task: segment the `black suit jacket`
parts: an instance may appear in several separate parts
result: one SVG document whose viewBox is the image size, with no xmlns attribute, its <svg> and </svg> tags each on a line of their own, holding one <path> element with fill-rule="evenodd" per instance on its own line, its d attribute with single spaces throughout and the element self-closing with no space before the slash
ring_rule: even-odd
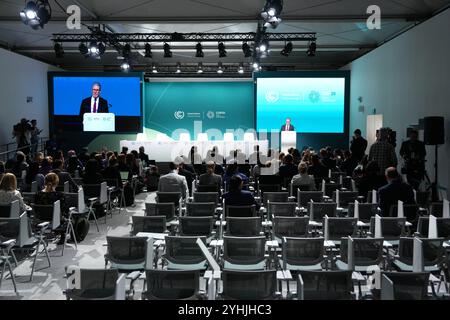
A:
<svg viewBox="0 0 450 320">
<path fill-rule="evenodd" d="M 403 182 L 399 179 L 392 182 L 382 187 L 378 191 L 380 204 L 379 205 L 382 212 L 382 216 L 389 216 L 390 212 L 391 205 L 397 205 L 399 200 L 403 201 L 405 205 L 406 204 L 413 204 L 415 203 L 413 190 L 411 186 Z"/>
<path fill-rule="evenodd" d="M 92 96 L 87 98 L 83 99 L 80 106 L 80 110 L 79 114 L 81 118 L 82 118 L 85 113 L 90 113 L 91 111 L 91 100 Z M 108 103 L 107 100 L 106 100 L 101 97 L 98 98 L 97 113 L 109 113 Z"/>
<path fill-rule="evenodd" d="M 291 125 L 289 126 L 289 130 L 286 130 L 286 125 L 282 125 L 281 130 L 282 131 L 295 131 L 295 129 L 293 125 Z"/>
</svg>

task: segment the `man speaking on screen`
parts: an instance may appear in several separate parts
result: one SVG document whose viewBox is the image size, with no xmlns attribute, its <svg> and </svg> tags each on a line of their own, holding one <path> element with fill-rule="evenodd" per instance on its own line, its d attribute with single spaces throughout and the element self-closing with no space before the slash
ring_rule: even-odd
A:
<svg viewBox="0 0 450 320">
<path fill-rule="evenodd" d="M 82 118 L 85 113 L 109 113 L 108 102 L 100 96 L 101 89 L 101 85 L 98 81 L 92 84 L 92 96 L 82 100 L 80 108 L 80 117 Z"/>
<path fill-rule="evenodd" d="M 284 125 L 282 125 L 281 130 L 282 131 L 295 131 L 295 129 L 293 125 L 291 125 L 291 120 L 290 118 L 286 118 L 286 121 Z"/>
</svg>

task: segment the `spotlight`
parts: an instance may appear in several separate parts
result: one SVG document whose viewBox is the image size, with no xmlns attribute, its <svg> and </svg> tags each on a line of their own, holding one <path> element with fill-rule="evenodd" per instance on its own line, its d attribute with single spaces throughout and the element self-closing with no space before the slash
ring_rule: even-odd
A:
<svg viewBox="0 0 450 320">
<path fill-rule="evenodd" d="M 93 57 L 98 57 L 100 54 L 100 49 L 96 42 L 95 41 L 91 41 L 88 48 L 88 53 Z"/>
<path fill-rule="evenodd" d="M 307 55 L 310 57 L 314 57 L 316 54 L 316 52 L 317 46 L 315 41 L 314 41 L 309 44 L 309 47 L 307 51 Z"/>
<path fill-rule="evenodd" d="M 62 58 L 64 55 L 64 51 L 62 45 L 59 43 L 55 43 L 54 47 L 54 51 L 55 51 L 56 58 Z"/>
<path fill-rule="evenodd" d="M 225 57 L 227 56 L 227 52 L 225 46 L 223 42 L 221 42 L 218 44 L 219 56 L 221 58 Z"/>
<path fill-rule="evenodd" d="M 35 30 L 39 28 L 39 25 L 41 28 L 50 20 L 52 11 L 50 5 L 47 0 L 37 0 L 35 1 L 29 1 L 26 5 L 24 9 L 20 13 L 20 17 L 23 23 L 30 26 Z"/>
<path fill-rule="evenodd" d="M 283 8 L 283 1 L 281 0 L 267 0 L 265 5 L 261 13 L 261 17 L 263 18 L 265 22 L 264 26 L 266 27 L 271 26 L 272 28 L 276 28 L 281 21 L 279 17 Z"/>
<path fill-rule="evenodd" d="M 280 53 L 282 55 L 287 57 L 292 52 L 293 48 L 292 42 L 288 42 Z"/>
<path fill-rule="evenodd" d="M 244 68 L 243 63 L 240 63 L 238 70 L 239 75 L 240 74 L 243 74 L 244 72 Z"/>
<path fill-rule="evenodd" d="M 203 48 L 200 42 L 198 44 L 197 42 L 196 49 L 196 53 L 195 57 L 199 58 L 203 58 L 204 56 L 203 50 L 202 50 Z"/>
<path fill-rule="evenodd" d="M 258 48 L 261 54 L 266 54 L 269 50 L 269 42 L 266 40 L 262 40 L 259 45 Z"/>
<path fill-rule="evenodd" d="M 131 48 L 130 43 L 129 45 L 128 43 L 124 45 L 122 49 L 122 56 L 125 58 L 129 58 L 131 54 Z"/>
<path fill-rule="evenodd" d="M 152 66 L 152 73 L 158 73 L 158 68 L 157 70 L 156 64 L 153 63 Z"/>
<path fill-rule="evenodd" d="M 145 57 L 148 58 L 152 58 L 152 56 L 151 45 L 148 43 L 146 43 L 145 46 Z"/>
<path fill-rule="evenodd" d="M 222 62 L 219 62 L 218 65 L 217 73 L 220 74 L 222 74 L 224 72 L 222 64 Z"/>
<path fill-rule="evenodd" d="M 242 50 L 244 54 L 245 57 L 251 57 L 252 55 L 252 51 L 249 45 L 245 42 L 242 45 Z"/>
<path fill-rule="evenodd" d="M 176 73 L 181 73 L 181 64 L 179 63 L 177 63 Z"/>
<path fill-rule="evenodd" d="M 198 68 L 197 73 L 203 73 L 203 67 L 201 62 L 199 63 L 198 64 Z"/>
<path fill-rule="evenodd" d="M 85 43 L 80 43 L 79 48 L 80 53 L 83 55 L 88 56 L 89 52 L 89 50 Z"/>
<path fill-rule="evenodd" d="M 254 70 L 257 71 L 259 70 L 260 66 L 258 61 L 254 61 L 252 65 Z"/>
<path fill-rule="evenodd" d="M 128 71 L 130 68 L 130 64 L 126 61 L 124 61 L 121 65 L 121 69 L 124 71 Z"/>
<path fill-rule="evenodd" d="M 163 47 L 164 51 L 164 58 L 171 58 L 172 56 L 172 54 L 170 46 L 168 43 L 164 43 Z"/>
</svg>

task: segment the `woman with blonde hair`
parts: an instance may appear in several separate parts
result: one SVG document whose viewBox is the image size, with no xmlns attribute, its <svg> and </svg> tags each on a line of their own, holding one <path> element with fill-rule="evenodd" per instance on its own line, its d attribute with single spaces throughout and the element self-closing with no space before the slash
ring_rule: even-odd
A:
<svg viewBox="0 0 450 320">
<path fill-rule="evenodd" d="M 22 197 L 20 193 L 17 189 L 17 181 L 15 175 L 11 173 L 6 173 L 1 180 L 0 185 L 0 204 L 9 204 L 17 199 L 19 201 L 20 213 L 30 209 L 24 202 Z"/>
</svg>

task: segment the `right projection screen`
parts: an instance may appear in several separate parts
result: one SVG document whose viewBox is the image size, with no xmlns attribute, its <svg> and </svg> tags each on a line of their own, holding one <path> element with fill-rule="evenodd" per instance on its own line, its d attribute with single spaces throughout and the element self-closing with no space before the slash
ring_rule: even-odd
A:
<svg viewBox="0 0 450 320">
<path fill-rule="evenodd" d="M 305 133 L 344 133 L 345 127 L 345 113 L 346 77 L 268 77 L 268 78 L 256 78 L 256 126 L 258 132 L 267 131 L 280 130 L 281 126 L 285 123 L 286 118 L 290 118 L 296 132 Z"/>
</svg>

